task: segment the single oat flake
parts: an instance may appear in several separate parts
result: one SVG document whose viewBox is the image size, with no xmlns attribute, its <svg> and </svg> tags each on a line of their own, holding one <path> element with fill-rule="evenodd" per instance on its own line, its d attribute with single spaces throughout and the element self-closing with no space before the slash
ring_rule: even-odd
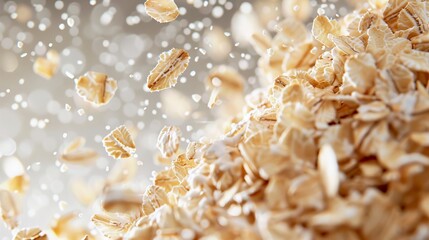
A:
<svg viewBox="0 0 429 240">
<path fill-rule="evenodd" d="M 16 196 L 11 192 L 7 190 L 0 189 L 0 211 L 1 217 L 2 219 L 9 229 L 15 229 L 18 225 L 18 217 L 20 213 L 20 211 L 17 200 Z"/>
<path fill-rule="evenodd" d="M 179 11 L 177 6 L 174 1 L 175 0 L 147 0 L 145 3 L 146 13 L 151 17 L 157 21 L 161 23 L 165 23 L 173 21 L 179 16 Z"/>
<path fill-rule="evenodd" d="M 23 194 L 24 193 L 28 190 L 30 184 L 30 180 L 28 175 L 25 173 L 21 173 L 23 174 L 17 175 L 12 177 L 0 184 L 0 188 L 4 188 L 12 192 L 15 192 Z"/>
<path fill-rule="evenodd" d="M 93 72 L 91 71 L 82 76 L 77 80 L 75 85 L 78 95 L 82 97 L 86 101 L 91 103 L 97 107 L 104 105 L 110 102 L 114 95 L 117 89 L 117 81 L 109 77 L 103 73 Z"/>
<path fill-rule="evenodd" d="M 179 147 L 181 135 L 181 131 L 178 127 L 174 126 L 165 126 L 161 131 L 158 137 L 157 146 L 157 147 L 160 151 L 163 157 L 170 157 L 175 153 L 176 153 Z"/>
<path fill-rule="evenodd" d="M 25 228 L 23 229 L 22 229 L 15 235 L 14 240 L 48 240 L 48 238 L 46 234 L 43 231 L 38 228 Z"/>
<path fill-rule="evenodd" d="M 131 156 L 135 151 L 135 144 L 127 128 L 123 124 L 115 129 L 110 133 L 103 139 L 103 145 L 105 148 L 107 153 L 112 157 L 116 159 L 127 158 L 131 157 Z"/>
<path fill-rule="evenodd" d="M 47 52 L 46 57 L 38 57 L 35 61 L 33 65 L 33 71 L 37 74 L 47 79 L 50 79 L 56 72 L 58 68 L 58 66 L 60 62 L 60 57 L 57 51 L 52 49 Z"/>
<path fill-rule="evenodd" d="M 333 148 L 329 145 L 324 145 L 320 150 L 318 158 L 318 167 L 322 182 L 324 186 L 326 193 L 327 197 L 333 197 L 337 194 L 339 186 L 339 171 L 338 167 L 337 158 Z"/>
<path fill-rule="evenodd" d="M 126 214 L 118 213 L 113 213 L 103 212 L 105 213 L 96 214 L 92 217 L 92 221 L 100 232 L 102 232 L 107 238 L 112 239 L 117 239 L 124 235 L 128 230 L 131 226 L 132 222 L 132 217 Z"/>
<path fill-rule="evenodd" d="M 173 86 L 177 83 L 177 79 L 179 75 L 183 73 L 186 69 L 189 63 L 190 58 L 188 53 L 185 50 L 173 48 L 170 51 L 162 53 L 159 58 L 158 63 L 154 69 L 150 73 L 147 79 L 147 87 L 151 92 L 163 90 L 169 88 Z"/>
<path fill-rule="evenodd" d="M 60 156 L 60 160 L 61 160 L 68 163 L 81 164 L 89 164 L 94 162 L 98 157 L 98 153 L 94 150 L 89 148 L 85 148 L 84 146 L 86 141 L 84 137 L 78 137 L 68 144 Z"/>
</svg>

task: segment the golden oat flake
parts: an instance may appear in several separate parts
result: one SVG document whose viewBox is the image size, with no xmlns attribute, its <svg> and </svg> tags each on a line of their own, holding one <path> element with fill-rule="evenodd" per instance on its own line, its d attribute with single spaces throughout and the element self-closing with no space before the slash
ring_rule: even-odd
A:
<svg viewBox="0 0 429 240">
<path fill-rule="evenodd" d="M 179 16 L 179 11 L 177 6 L 174 1 L 175 0 L 148 0 L 145 2 L 145 6 L 147 14 L 155 20 L 161 23 L 165 23 L 173 21 Z"/>
<path fill-rule="evenodd" d="M 185 50 L 173 48 L 170 51 L 162 53 L 159 58 L 158 63 L 154 69 L 150 73 L 147 79 L 147 87 L 151 92 L 163 90 L 171 87 L 175 85 L 177 81 L 178 76 L 184 72 L 188 66 L 190 58 L 188 53 Z"/>
<path fill-rule="evenodd" d="M 115 129 L 108 135 L 103 139 L 103 145 L 105 148 L 107 153 L 111 156 L 116 159 L 129 158 L 135 151 L 135 143 L 126 127 L 122 125 Z"/>
<path fill-rule="evenodd" d="M 85 74 L 85 75 L 80 77 L 77 81 L 75 86 L 78 94 L 81 97 L 86 101 L 91 103 L 97 107 L 104 105 L 110 102 L 114 95 L 117 89 L 117 81 L 105 75 L 107 74 L 90 71 Z"/>
</svg>

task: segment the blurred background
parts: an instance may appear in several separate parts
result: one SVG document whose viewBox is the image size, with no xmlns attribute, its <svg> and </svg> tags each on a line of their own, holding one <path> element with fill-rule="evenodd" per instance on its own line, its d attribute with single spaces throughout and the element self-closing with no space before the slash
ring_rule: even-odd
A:
<svg viewBox="0 0 429 240">
<path fill-rule="evenodd" d="M 248 42 L 251 32 L 274 31 L 276 23 L 284 17 L 305 9 L 303 20 L 311 19 L 320 10 L 337 17 L 346 14 L 345 2 L 338 1 L 258 0 L 251 1 L 233 0 L 176 0 L 181 16 L 171 23 L 161 24 L 151 19 L 145 12 L 144 1 L 87 0 L 83 1 L 37 0 L 8 1 L 0 0 L 0 183 L 12 176 L 17 167 L 22 166 L 29 176 L 30 185 L 21 201 L 20 228 L 34 226 L 48 229 L 55 217 L 73 210 L 86 223 L 94 212 L 78 200 L 70 187 L 77 181 L 87 186 L 89 190 L 97 191 L 97 187 L 118 161 L 107 156 L 101 142 L 103 137 L 120 125 L 125 124 L 135 135 L 137 152 L 135 156 L 137 172 L 131 186 L 141 192 L 149 182 L 153 171 L 163 168 L 155 163 L 157 153 L 156 142 L 160 129 L 166 125 L 175 125 L 181 128 L 183 136 L 181 148 L 186 148 L 187 142 L 203 137 L 215 137 L 221 133 L 221 126 L 214 121 L 222 114 L 219 109 L 210 109 L 206 106 L 211 93 L 204 88 L 207 75 L 214 66 L 225 64 L 237 69 L 246 79 L 245 93 L 260 86 L 255 73 L 258 58 Z M 156 64 L 159 54 L 174 47 L 186 49 L 192 58 L 189 66 L 174 88 L 150 94 L 144 87 L 147 75 Z M 76 94 L 74 80 L 88 71 L 103 72 L 118 81 L 118 90 L 109 104 L 96 108 L 85 102 Z M 65 145 L 77 137 L 85 137 L 87 147 L 96 150 L 100 156 L 94 164 L 78 165 L 61 162 L 58 157 Z M 46 79 L 33 72 L 33 63 L 37 57 L 45 57 L 48 50 L 56 50 L 60 55 L 60 64 L 56 73 L 51 79 Z M 11 232 L 0 223 L 0 240 L 11 240 Z M 229 112 L 223 119 L 234 116 Z"/>
</svg>

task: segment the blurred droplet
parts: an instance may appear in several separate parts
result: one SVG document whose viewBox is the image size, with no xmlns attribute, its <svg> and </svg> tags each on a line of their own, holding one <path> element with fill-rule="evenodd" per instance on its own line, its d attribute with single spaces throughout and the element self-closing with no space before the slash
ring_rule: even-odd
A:
<svg viewBox="0 0 429 240">
<path fill-rule="evenodd" d="M 10 178 L 17 176 L 22 175 L 25 171 L 24 167 L 18 158 L 14 157 L 9 157 L 3 160 L 2 161 L 2 165 L 4 173 Z"/>
<path fill-rule="evenodd" d="M 9 52 L 6 52 L 0 55 L 0 65 L 1 69 L 5 72 L 13 72 L 17 69 L 18 65 L 18 58 L 13 53 Z"/>
<path fill-rule="evenodd" d="M 48 108 L 47 107 L 51 101 L 52 100 L 52 96 L 50 92 L 44 89 L 38 89 L 34 90 L 29 94 L 28 99 L 29 109 L 33 111 L 33 112 L 41 115 L 47 113 Z"/>
<path fill-rule="evenodd" d="M 125 36 L 121 38 L 120 44 L 120 48 L 121 52 L 125 57 L 130 58 L 135 58 L 139 57 L 142 53 L 144 49 L 144 43 L 142 39 L 138 36 L 133 34 L 131 35 Z"/>
<path fill-rule="evenodd" d="M 13 139 L 5 137 L 0 137 L 0 157 L 5 156 L 10 156 L 14 154 L 16 150 L 16 143 Z"/>
</svg>

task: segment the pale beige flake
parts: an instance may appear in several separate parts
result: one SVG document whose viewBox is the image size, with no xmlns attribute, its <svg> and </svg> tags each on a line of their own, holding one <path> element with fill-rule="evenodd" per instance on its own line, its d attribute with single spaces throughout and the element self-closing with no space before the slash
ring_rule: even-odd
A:
<svg viewBox="0 0 429 240">
<path fill-rule="evenodd" d="M 10 178 L 4 182 L 0 184 L 0 188 L 2 188 L 2 187 L 12 192 L 23 193 L 25 193 L 28 189 L 30 184 L 30 180 L 28 175 L 26 173 L 22 173 L 24 174 L 14 176 Z"/>
<path fill-rule="evenodd" d="M 23 228 L 25 229 L 21 229 L 14 237 L 13 240 L 48 240 L 48 238 L 46 234 L 41 230 L 38 228 Z"/>
<path fill-rule="evenodd" d="M 411 39 L 411 43 L 412 43 L 414 49 L 421 51 L 429 52 L 429 33 L 425 33 L 427 34 L 417 36 Z"/>
<path fill-rule="evenodd" d="M 85 148 L 84 146 L 86 141 L 84 137 L 78 137 L 68 144 L 63 151 L 59 158 L 63 161 L 68 163 L 81 164 L 89 164 L 95 162 L 98 157 L 98 153 L 94 150 L 89 148 Z"/>
<path fill-rule="evenodd" d="M 245 81 L 241 74 L 237 72 L 234 68 L 224 65 L 213 68 L 212 72 L 211 70 L 207 79 L 207 83 L 210 88 L 221 88 L 225 93 L 238 92 L 242 92 L 244 88 L 244 83 Z"/>
<path fill-rule="evenodd" d="M 383 17 L 384 21 L 388 24 L 390 28 L 394 29 L 392 30 L 397 30 L 397 23 L 399 14 L 406 5 L 407 5 L 408 1 L 406 0 L 390 0 L 385 9 L 384 8 Z"/>
<path fill-rule="evenodd" d="M 311 66 L 313 65 L 317 58 L 317 55 L 311 53 L 312 49 L 316 46 L 311 42 L 305 42 L 307 43 L 297 44 L 297 46 L 292 50 L 287 52 L 284 57 L 282 64 L 282 68 L 285 72 L 292 69 L 307 69 Z"/>
<path fill-rule="evenodd" d="M 411 32 L 409 33 L 409 37 L 413 37 L 427 32 L 429 28 L 428 26 L 429 22 L 429 17 L 425 8 L 424 7 L 426 3 L 418 1 L 410 1 L 403 10 L 399 13 L 398 18 L 398 30 L 406 30 L 411 29 Z"/>
<path fill-rule="evenodd" d="M 338 22 L 335 20 L 329 20 L 328 17 L 324 16 L 319 16 L 314 19 L 312 29 L 312 33 L 315 39 L 317 40 L 326 46 L 330 48 L 334 47 L 334 43 L 329 39 L 329 35 L 331 34 L 337 37 L 340 33 L 340 28 Z"/>
<path fill-rule="evenodd" d="M 177 81 L 178 76 L 184 72 L 188 66 L 190 58 L 188 53 L 185 50 L 173 48 L 170 51 L 162 53 L 159 58 L 158 63 L 154 69 L 150 73 L 147 79 L 147 88 L 151 91 L 158 91 L 169 88 L 175 85 Z"/>
<path fill-rule="evenodd" d="M 127 214 L 133 216 L 137 216 L 141 215 L 141 210 L 142 200 L 141 193 L 136 192 L 131 189 L 123 187 L 112 187 L 105 191 L 103 196 L 101 200 L 101 206 L 104 211 L 109 212 L 117 212 Z"/>
<path fill-rule="evenodd" d="M 106 212 L 104 213 L 96 214 L 92 217 L 92 221 L 100 232 L 106 237 L 113 239 L 117 239 L 123 236 L 128 230 L 131 227 L 134 220 L 132 217 L 127 214 L 117 213 L 110 213 Z"/>
<path fill-rule="evenodd" d="M 382 119 L 388 116 L 390 112 L 388 108 L 384 103 L 375 101 L 369 104 L 362 104 L 358 109 L 358 114 L 355 115 L 355 118 L 360 120 L 363 121 L 377 121 Z"/>
<path fill-rule="evenodd" d="M 152 185 L 151 185 L 147 187 L 143 197 L 143 203 L 142 207 L 143 211 L 147 216 L 153 212 L 158 208 L 165 204 L 168 204 L 169 202 L 167 194 L 164 189 L 158 186 Z"/>
<path fill-rule="evenodd" d="M 345 64 L 345 73 L 343 79 L 344 83 L 341 87 L 343 93 L 350 93 L 354 91 L 361 93 L 366 93 L 373 87 L 377 71 L 374 58 L 369 54 L 365 53 L 354 56 L 348 59 Z"/>
<path fill-rule="evenodd" d="M 363 33 L 370 29 L 372 25 L 373 26 L 378 21 L 379 17 L 378 15 L 372 12 L 368 11 L 361 17 L 357 23 L 357 26 L 354 27 L 357 27 L 358 34 L 354 34 L 355 36 L 361 33 Z M 352 24 L 356 24 L 356 23 L 352 23 Z M 374 29 L 376 28 L 371 28 Z"/>
<path fill-rule="evenodd" d="M 325 145 L 321 147 L 318 158 L 318 166 L 320 177 L 321 175 L 322 182 L 324 186 L 325 192 L 328 197 L 333 197 L 337 194 L 339 187 L 339 169 L 336 155 L 333 148 L 329 145 Z"/>
<path fill-rule="evenodd" d="M 364 221 L 363 216 L 363 208 L 357 204 L 351 203 L 340 198 L 333 198 L 330 205 L 327 209 L 312 216 L 310 220 L 311 225 L 317 228 L 332 228 L 344 225 L 351 227 L 356 227 L 361 225 L 362 221 Z M 338 230 L 333 231 L 337 232 Z"/>
<path fill-rule="evenodd" d="M 46 57 L 38 57 L 35 61 L 33 65 L 33 71 L 37 74 L 47 79 L 49 79 L 56 73 L 58 66 L 60 62 L 60 57 L 57 51 L 56 51 L 52 49 L 47 52 Z"/>
<path fill-rule="evenodd" d="M 216 89 L 213 89 L 210 95 L 210 97 L 207 105 L 210 109 L 212 108 L 218 103 L 219 99 L 220 89 L 218 88 L 214 88 Z"/>
<path fill-rule="evenodd" d="M 417 133 L 412 133 L 410 136 L 411 140 L 412 140 L 420 145 L 425 147 L 429 146 L 429 132 L 419 132 Z"/>
<path fill-rule="evenodd" d="M 109 77 L 103 73 L 93 72 L 91 71 L 82 76 L 77 80 L 75 85 L 78 95 L 82 97 L 86 101 L 91 103 L 97 107 L 107 104 L 113 97 L 117 89 L 117 81 Z"/>
<path fill-rule="evenodd" d="M 157 147 L 160 151 L 163 157 L 170 157 L 177 152 L 177 151 L 179 147 L 181 136 L 181 131 L 178 127 L 174 126 L 164 126 L 160 133 L 158 137 L 157 143 Z"/>
<path fill-rule="evenodd" d="M 331 35 L 331 40 L 339 50 L 346 54 L 351 55 L 352 55 L 363 52 L 365 49 L 364 43 L 358 38 L 354 38 L 346 36 L 338 36 Z"/>
<path fill-rule="evenodd" d="M 379 77 L 382 78 L 378 81 L 376 83 L 377 96 L 384 98 L 388 96 L 390 97 L 395 94 L 400 93 L 406 93 L 411 90 L 415 89 L 415 83 L 414 79 L 415 77 L 412 71 L 408 68 L 401 64 L 397 63 L 391 67 L 380 72 Z"/>
<path fill-rule="evenodd" d="M 362 171 L 363 176 L 371 178 L 376 178 L 382 175 L 383 170 L 381 166 L 377 163 L 374 161 L 370 161 L 368 162 L 362 163 L 360 166 L 360 171 Z"/>
<path fill-rule="evenodd" d="M 411 50 L 403 53 L 399 55 L 399 57 L 403 64 L 412 70 L 425 72 L 429 72 L 429 52 L 423 52 L 415 50 Z"/>
<path fill-rule="evenodd" d="M 155 232 L 154 227 L 148 224 L 146 224 L 142 226 L 132 226 L 134 227 L 130 229 L 124 237 L 125 240 L 132 240 L 149 239 L 153 239 L 154 233 Z"/>
<path fill-rule="evenodd" d="M 265 33 L 254 33 L 251 38 L 250 42 L 256 52 L 261 56 L 265 56 L 268 52 L 268 51 L 271 47 L 271 42 L 272 40 L 268 33 L 264 34 Z"/>
<path fill-rule="evenodd" d="M 175 172 L 171 169 L 167 169 L 169 170 L 164 170 L 157 173 L 154 178 L 154 185 L 164 188 L 166 192 L 170 192 L 175 186 L 179 185 L 179 183 L 178 179 L 175 174 Z"/>
<path fill-rule="evenodd" d="M 421 197 L 420 203 L 419 205 L 421 206 L 419 206 L 422 211 L 426 216 L 427 217 L 429 217 L 429 195 L 427 192 L 425 195 Z"/>
<path fill-rule="evenodd" d="M 51 226 L 52 233 L 59 239 L 80 239 L 86 236 L 90 235 L 89 229 L 87 229 L 84 223 L 83 223 L 76 212 L 70 212 L 56 217 Z"/>
<path fill-rule="evenodd" d="M 103 145 L 105 148 L 107 153 L 112 157 L 116 159 L 127 158 L 131 157 L 131 156 L 135 151 L 135 144 L 129 132 L 123 124 L 115 129 L 110 133 L 103 139 Z"/>
<path fill-rule="evenodd" d="M 172 166 L 173 164 L 172 168 L 175 174 L 175 175 L 179 181 L 179 182 L 183 182 L 188 175 L 188 171 L 196 166 L 194 160 L 188 158 L 182 154 L 183 155 L 180 155 L 173 161 Z"/>
<path fill-rule="evenodd" d="M 429 157 L 418 152 L 412 153 L 407 153 L 400 145 L 400 144 L 392 140 L 381 143 L 379 146 L 378 144 L 377 155 L 378 159 L 380 163 L 384 166 L 389 169 L 397 169 L 405 165 L 415 163 L 426 165 L 429 165 Z"/>
<path fill-rule="evenodd" d="M 324 196 L 322 187 L 320 182 L 320 178 L 316 175 L 310 176 L 312 175 L 302 175 L 292 180 L 287 193 L 289 201 L 292 206 L 297 206 L 304 209 L 312 209 L 323 210 L 325 203 L 323 200 Z"/>
<path fill-rule="evenodd" d="M 326 145 L 328 144 L 333 147 L 338 161 L 342 161 L 346 159 L 352 155 L 354 150 L 352 135 L 352 129 L 350 121 L 344 121 L 341 125 L 337 125 L 329 126 L 326 130 L 322 136 L 319 141 L 320 146 Z"/>
<path fill-rule="evenodd" d="M 175 0 L 147 0 L 145 3 L 146 13 L 151 17 L 157 21 L 161 23 L 165 23 L 173 21 L 179 16 L 179 11 L 177 6 L 174 1 Z"/>
<path fill-rule="evenodd" d="M 401 224 L 400 217 L 401 213 L 396 204 L 392 203 L 390 199 L 376 192 L 375 196 L 371 199 L 367 205 L 366 210 L 363 217 L 364 221 L 363 222 L 362 231 L 364 239 L 394 239 L 399 233 L 401 228 Z M 376 191 L 374 190 L 367 190 L 367 193 L 371 191 Z"/>
<path fill-rule="evenodd" d="M 18 225 L 18 216 L 20 213 L 17 200 L 15 195 L 7 190 L 0 189 L 0 212 L 2 220 L 3 220 L 10 229 L 15 229 Z"/>
</svg>

